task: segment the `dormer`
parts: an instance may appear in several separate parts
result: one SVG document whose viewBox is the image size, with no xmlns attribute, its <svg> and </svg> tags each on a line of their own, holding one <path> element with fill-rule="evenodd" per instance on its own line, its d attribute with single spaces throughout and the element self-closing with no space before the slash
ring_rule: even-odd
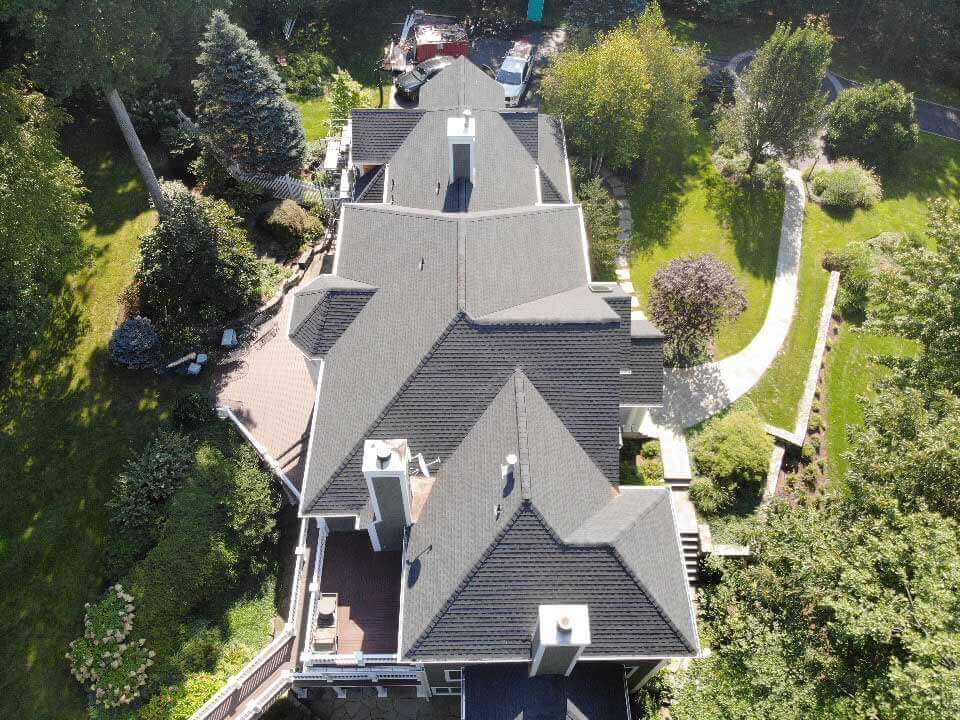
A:
<svg viewBox="0 0 960 720">
<path fill-rule="evenodd" d="M 294 344 L 309 358 L 319 358 L 326 354 L 353 321 L 376 291 L 376 287 L 333 275 L 325 275 L 318 278 L 296 293 L 290 317 L 289 335 Z"/>
</svg>

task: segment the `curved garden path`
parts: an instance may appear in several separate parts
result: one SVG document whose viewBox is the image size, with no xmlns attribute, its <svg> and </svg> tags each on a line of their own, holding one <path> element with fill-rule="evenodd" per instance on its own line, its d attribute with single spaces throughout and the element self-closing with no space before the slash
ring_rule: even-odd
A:
<svg viewBox="0 0 960 720">
<path fill-rule="evenodd" d="M 800 170 L 788 167 L 785 171 L 785 200 L 775 278 L 766 317 L 759 331 L 744 349 L 721 360 L 687 368 L 669 368 L 665 370 L 663 406 L 654 408 L 622 408 L 621 423 L 624 433 L 636 433 L 660 439 L 667 478 L 683 478 L 691 476 L 683 431 L 718 413 L 747 392 L 757 383 L 781 351 L 791 325 L 796 305 L 806 194 Z M 629 267 L 625 257 L 618 259 L 618 274 L 627 293 L 634 291 L 629 279 Z"/>
</svg>

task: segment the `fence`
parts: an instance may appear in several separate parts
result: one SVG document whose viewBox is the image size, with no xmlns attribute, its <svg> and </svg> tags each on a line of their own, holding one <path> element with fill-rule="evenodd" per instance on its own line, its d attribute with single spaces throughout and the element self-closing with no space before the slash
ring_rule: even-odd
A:
<svg viewBox="0 0 960 720">
<path fill-rule="evenodd" d="M 323 203 L 331 213 L 335 208 L 336 200 L 330 192 L 324 188 L 287 175 L 279 176 L 257 173 L 246 173 L 236 163 L 232 163 L 213 143 L 206 140 L 200 127 L 178 108 L 177 113 L 180 127 L 188 133 L 203 140 L 207 147 L 215 154 L 229 174 L 238 181 L 252 186 L 264 193 L 278 199 L 290 199 L 306 203 Z"/>
<path fill-rule="evenodd" d="M 190 720 L 225 720 L 266 681 L 289 660 L 295 641 L 295 634 L 289 625 L 281 634 L 238 673 L 226 683 L 224 687 L 191 716 Z M 251 708 L 245 709 L 240 717 L 249 718 L 255 717 L 278 698 L 290 684 L 290 675 L 286 674 L 277 678 L 257 700 Z"/>
</svg>

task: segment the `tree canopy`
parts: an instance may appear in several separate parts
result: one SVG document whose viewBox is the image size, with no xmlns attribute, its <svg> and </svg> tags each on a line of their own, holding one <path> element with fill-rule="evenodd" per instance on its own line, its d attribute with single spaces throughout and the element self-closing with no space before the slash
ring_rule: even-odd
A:
<svg viewBox="0 0 960 720">
<path fill-rule="evenodd" d="M 685 365 L 701 361 L 707 356 L 709 346 L 725 319 L 736 317 L 746 309 L 746 299 L 743 291 L 729 267 L 712 254 L 676 258 L 665 266 L 658 269 L 651 280 L 649 303 L 650 318 L 665 336 L 665 354 L 670 364 Z"/>
<path fill-rule="evenodd" d="M 667 28 L 660 7 L 653 2 L 641 16 L 625 20 L 614 29 L 600 34 L 594 43 L 582 49 L 572 49 L 561 53 L 545 73 L 542 89 L 546 109 L 562 118 L 572 143 L 591 155 L 594 162 L 603 161 L 612 168 L 627 167 L 639 158 L 654 160 L 682 145 L 681 139 L 692 130 L 693 103 L 701 85 L 703 50 L 700 46 L 680 44 Z"/>
<path fill-rule="evenodd" d="M 678 690 L 670 713 L 675 720 L 859 720 L 866 718 L 909 720 L 946 720 L 960 714 L 960 636 L 956 619 L 960 613 L 960 532 L 955 522 L 929 512 L 907 513 L 893 507 L 881 513 L 855 514 L 840 500 L 821 510 L 780 501 L 772 505 L 747 539 L 754 555 L 751 563 L 722 562 L 723 582 L 703 598 L 702 617 L 712 644 L 711 658 L 694 663 Z"/>
<path fill-rule="evenodd" d="M 640 154 L 643 144 L 643 135 L 651 102 L 650 95 L 652 84 L 648 62 L 633 34 L 626 26 L 621 26 L 600 36 L 597 42 L 584 49 L 571 49 L 559 53 L 544 76 L 541 87 L 545 109 L 563 119 L 568 136 L 574 145 L 587 151 L 592 157 L 595 165 L 604 160 L 611 168 L 626 167 Z"/>
<path fill-rule="evenodd" d="M 280 77 L 270 62 L 241 28 L 231 22 L 225 13 L 218 11 L 213 14 L 200 44 L 201 53 L 197 59 L 201 71 L 194 83 L 197 93 L 199 121 L 206 140 L 225 156 L 227 162 L 238 164 L 245 172 L 259 172 L 280 175 L 299 172 L 303 166 L 306 144 L 300 112 L 286 97 Z"/>
<path fill-rule="evenodd" d="M 223 318 L 254 302 L 259 294 L 259 277 L 253 248 L 233 212 L 226 203 L 193 194 L 180 183 L 168 182 L 162 187 L 170 211 L 141 241 L 141 264 L 137 277 L 146 314 L 162 328 L 169 330 L 180 324 L 194 325 L 199 321 L 212 322 Z"/>
<path fill-rule="evenodd" d="M 919 142 L 919 129 L 913 97 L 900 83 L 889 81 L 872 83 L 843 92 L 830 107 L 826 139 L 831 152 L 836 155 L 856 158 L 876 167 L 886 166 L 894 163 L 904 152 Z"/>
<path fill-rule="evenodd" d="M 935 243 L 935 249 L 916 243 L 899 243 L 891 248 L 890 255 L 881 270 L 881 279 L 871 284 L 867 326 L 878 332 L 903 336 L 918 343 L 922 351 L 914 358 L 900 363 L 899 374 L 905 384 L 930 390 L 944 388 L 960 395 L 960 206 L 955 202 L 939 199 L 930 203 L 928 232 Z"/>
<path fill-rule="evenodd" d="M 80 267 L 84 258 L 80 233 L 89 211 L 82 199 L 84 191 L 79 171 L 58 147 L 58 130 L 66 115 L 49 99 L 25 86 L 17 73 L 0 73 L 0 369 L 36 341 L 51 314 L 55 297 L 67 275 Z"/>
<path fill-rule="evenodd" d="M 772 35 L 759 50 L 745 73 L 734 104 L 721 108 L 717 131 L 720 141 L 749 156 L 749 172 L 766 154 L 775 152 L 791 158 L 805 154 L 811 147 L 814 136 L 823 123 L 827 99 L 821 88 L 821 82 L 829 65 L 833 39 L 824 23 L 811 18 L 803 27 L 796 29 L 787 24 L 779 24 Z"/>
</svg>

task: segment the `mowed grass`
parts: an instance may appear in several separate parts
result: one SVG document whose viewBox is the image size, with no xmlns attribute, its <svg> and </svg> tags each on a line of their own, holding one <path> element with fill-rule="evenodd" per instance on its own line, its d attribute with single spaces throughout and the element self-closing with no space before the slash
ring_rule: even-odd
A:
<svg viewBox="0 0 960 720">
<path fill-rule="evenodd" d="M 312 97 L 290 96 L 290 100 L 299 108 L 302 114 L 305 133 L 308 141 L 321 139 L 330 135 L 330 103 L 328 97 Z M 365 106 L 376 107 L 379 102 L 379 90 L 375 87 L 364 87 Z M 384 90 L 384 107 L 389 104 L 390 87 L 385 85 Z"/>
<path fill-rule="evenodd" d="M 83 171 L 93 212 L 83 237 L 92 256 L 89 267 L 73 278 L 41 343 L 0 391 L 0 464 L 3 468 L 3 500 L 0 504 L 0 645 L 0 717 L 65 720 L 86 717 L 84 697 L 68 673 L 64 655 L 66 643 L 82 631 L 83 602 L 95 600 L 104 585 L 103 561 L 107 516 L 104 506 L 117 473 L 132 449 L 143 445 L 165 412 L 177 388 L 155 376 L 122 373 L 109 366 L 106 347 L 117 316 L 117 299 L 134 274 L 139 235 L 156 221 L 144 191 L 113 124 L 100 121 L 65 130 L 65 149 Z"/>
<path fill-rule="evenodd" d="M 765 318 L 776 267 L 783 203 L 783 193 L 758 190 L 736 190 L 719 176 L 711 160 L 709 139 L 701 133 L 692 140 L 692 153 L 650 174 L 650 179 L 635 182 L 631 202 L 634 224 L 631 276 L 642 307 L 647 308 L 652 277 L 658 269 L 680 256 L 712 253 L 731 267 L 747 296 L 747 309 L 742 315 L 723 326 L 715 344 L 715 357 L 720 358 L 742 350 L 759 329 Z"/>
<path fill-rule="evenodd" d="M 843 214 L 829 213 L 814 203 L 808 202 L 804 230 L 797 311 L 782 353 L 750 394 L 767 422 L 789 429 L 793 428 L 816 337 L 817 326 L 829 276 L 820 266 L 826 250 L 838 249 L 853 241 L 869 239 L 885 231 L 924 233 L 926 225 L 926 201 L 931 197 L 941 195 L 960 197 L 960 144 L 923 133 L 919 146 L 912 151 L 899 171 L 887 173 L 883 179 L 885 199 L 872 209 Z M 867 385 L 871 377 L 864 371 L 863 376 Z"/>
<path fill-rule="evenodd" d="M 876 335 L 864 332 L 852 323 L 847 322 L 842 324 L 826 358 L 825 391 L 825 405 L 828 424 L 826 433 L 829 467 L 829 476 L 837 486 L 842 487 L 849 463 L 845 456 L 849 448 L 849 427 L 863 425 L 864 415 L 861 398 L 870 397 L 874 394 L 873 384 L 888 371 L 874 360 L 879 356 L 904 356 L 914 351 L 914 344 L 902 338 Z"/>
</svg>

